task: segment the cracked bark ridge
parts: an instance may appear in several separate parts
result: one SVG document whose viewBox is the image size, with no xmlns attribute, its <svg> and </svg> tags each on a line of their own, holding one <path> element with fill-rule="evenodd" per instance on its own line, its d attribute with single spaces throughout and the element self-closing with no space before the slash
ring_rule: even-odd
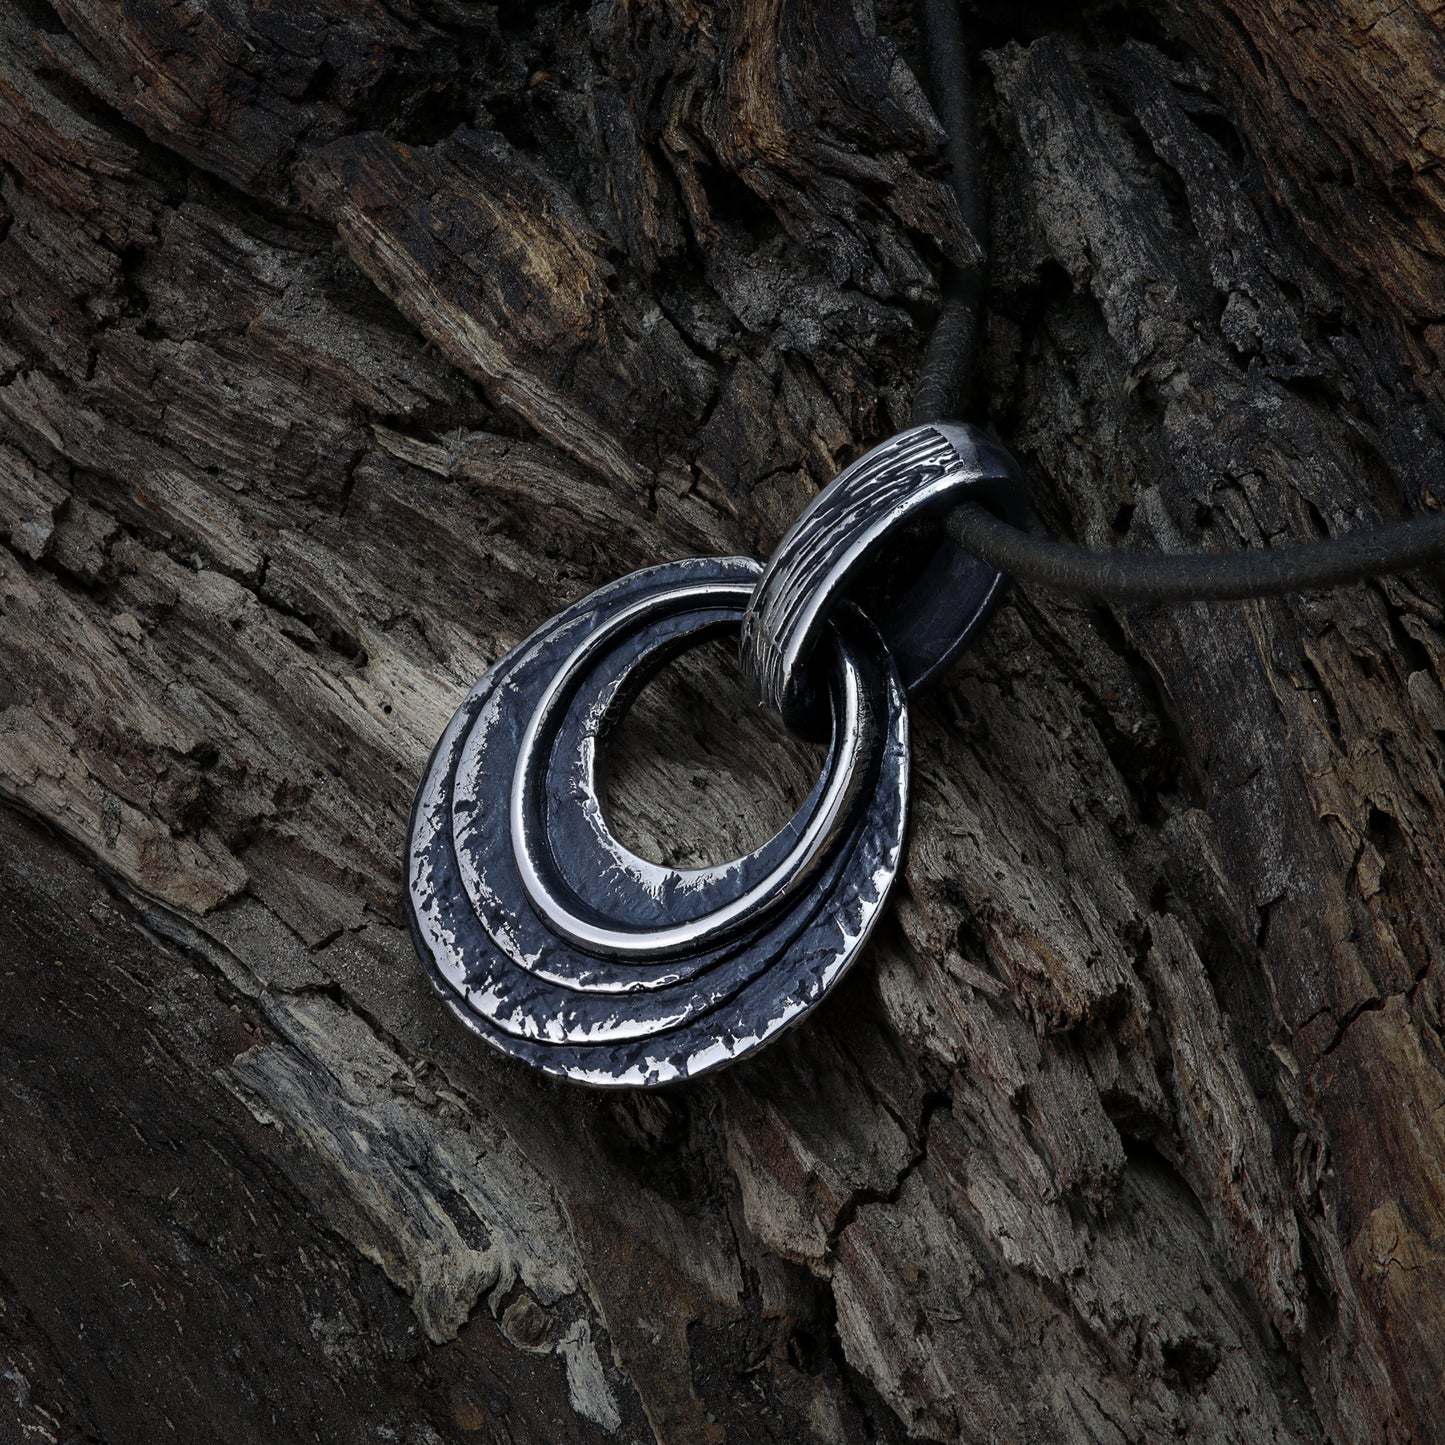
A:
<svg viewBox="0 0 1445 1445">
<path fill-rule="evenodd" d="M 657 1098 L 583 1096 L 477 1050 L 430 995 L 403 928 L 399 856 L 410 797 L 432 743 L 476 674 L 561 605 L 620 572 L 678 555 L 766 551 L 819 484 L 903 422 L 943 259 L 976 254 L 946 188 L 907 5 L 782 0 L 478 7 L 447 0 L 306 0 L 282 6 L 17 0 L 0 11 L 0 983 L 0 1390 L 26 1438 L 612 1441 L 1427 1441 L 1440 1438 L 1445 1307 L 1445 1093 L 1441 987 L 1445 626 L 1437 577 L 1421 574 L 1283 602 L 1111 611 L 1017 593 L 947 685 L 916 708 L 915 825 L 895 919 L 812 1024 L 730 1075 Z M 1170 7 L 977 7 L 992 237 L 980 407 L 1029 468 L 1046 527 L 1101 545 L 1237 547 L 1348 529 L 1440 498 L 1440 29 L 1424 1 L 1344 0 L 1302 12 L 1243 0 L 1172 0 Z M 700 655 L 644 696 L 619 743 L 613 802 L 627 838 L 671 863 L 740 851 L 798 800 L 816 761 L 745 712 L 721 654 Z"/>
</svg>

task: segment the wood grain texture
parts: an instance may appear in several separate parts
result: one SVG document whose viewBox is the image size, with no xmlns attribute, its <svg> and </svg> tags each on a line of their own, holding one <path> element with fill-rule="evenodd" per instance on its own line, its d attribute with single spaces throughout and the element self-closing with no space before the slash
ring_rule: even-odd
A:
<svg viewBox="0 0 1445 1445">
<path fill-rule="evenodd" d="M 0 9 L 0 797 L 0 1342 L 0 1404 L 26 1440 L 773 1441 L 1438 1441 L 1445 1399 L 1445 1052 L 1442 1048 L 1445 624 L 1438 575 L 1424 573 L 1282 602 L 1108 610 L 1017 592 L 949 683 L 915 709 L 914 825 L 901 898 L 869 955 L 810 1026 L 717 1080 L 651 1098 L 585 1095 L 479 1051 L 430 995 L 402 924 L 400 861 L 405 815 L 430 746 L 478 672 L 563 604 L 622 571 L 679 555 L 767 551 L 818 485 L 904 421 L 943 258 L 976 253 L 947 190 L 906 4 L 753 0 L 475 6 L 460 0 L 299 0 L 283 5 L 16 0 Z M 1438 502 L 1445 410 L 1440 388 L 1439 23 L 1423 0 L 1302 7 L 1176 0 L 1168 7 L 977 8 L 992 246 L 979 408 L 1029 468 L 1044 526 L 1099 545 L 1236 547 L 1337 532 Z M 798 798 L 817 760 L 735 705 L 736 672 L 710 654 L 653 688 L 620 740 L 613 799 L 627 837 L 673 863 L 739 852 Z"/>
</svg>

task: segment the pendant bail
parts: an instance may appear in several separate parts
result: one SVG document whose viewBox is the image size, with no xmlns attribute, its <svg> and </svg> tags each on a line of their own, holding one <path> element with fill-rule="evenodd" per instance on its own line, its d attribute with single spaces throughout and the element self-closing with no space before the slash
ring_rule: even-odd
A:
<svg viewBox="0 0 1445 1445">
<path fill-rule="evenodd" d="M 1002 594 L 1007 576 L 966 551 L 942 530 L 943 514 L 964 500 L 977 501 L 1013 522 L 1023 523 L 1027 510 L 1027 484 L 1015 460 L 996 440 L 967 423 L 947 422 L 913 426 L 867 452 L 824 488 L 788 531 L 768 561 L 742 621 L 740 652 L 744 681 L 761 704 L 797 733 L 815 739 L 826 726 L 826 689 L 813 677 L 813 656 L 829 619 L 850 590 L 881 566 L 897 574 L 912 573 L 885 614 L 875 618 L 910 695 L 934 680 L 973 638 Z M 898 555 L 909 530 L 919 523 L 933 523 L 930 538 Z"/>
</svg>

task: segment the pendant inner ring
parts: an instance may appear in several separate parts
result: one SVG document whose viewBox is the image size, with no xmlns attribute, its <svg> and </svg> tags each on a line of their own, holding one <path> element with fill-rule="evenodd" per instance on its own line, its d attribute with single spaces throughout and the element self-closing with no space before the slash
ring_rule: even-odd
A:
<svg viewBox="0 0 1445 1445">
<path fill-rule="evenodd" d="M 661 959 L 718 944 L 767 916 L 805 888 L 853 815 L 861 789 L 871 780 L 881 746 L 880 725 L 861 680 L 858 662 L 849 644 L 834 633 L 830 677 L 832 739 L 821 777 L 794 818 L 758 850 L 724 864 L 702 869 L 673 869 L 638 858 L 617 840 L 605 818 L 598 779 L 606 739 L 644 684 L 668 661 L 706 635 L 737 628 L 752 588 L 712 583 L 640 600 L 609 618 L 579 642 L 557 671 L 533 712 L 519 748 L 511 789 L 510 827 L 516 865 L 532 906 L 551 928 L 584 949 L 623 961 Z M 619 882 L 633 881 L 653 899 L 668 898 L 665 920 L 618 921 Z"/>
</svg>

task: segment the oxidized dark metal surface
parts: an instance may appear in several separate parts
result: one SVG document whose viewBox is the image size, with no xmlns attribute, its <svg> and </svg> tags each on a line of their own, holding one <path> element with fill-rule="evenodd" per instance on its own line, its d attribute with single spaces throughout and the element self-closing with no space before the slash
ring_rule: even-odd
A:
<svg viewBox="0 0 1445 1445">
<path fill-rule="evenodd" d="M 680 651 L 739 623 L 762 568 L 749 558 L 690 559 L 632 574 L 597 591 L 553 619 L 487 672 L 455 715 L 433 755 L 413 808 L 408 850 L 409 910 L 415 939 L 433 982 L 454 1012 L 489 1043 L 548 1071 L 599 1086 L 648 1086 L 692 1076 L 740 1058 L 795 1022 L 843 975 L 875 924 L 896 874 L 905 833 L 909 766 L 907 697 L 882 638 L 855 608 L 839 612 L 822 637 L 836 664 L 828 672 L 833 735 L 821 776 L 796 816 L 761 849 L 725 865 L 691 871 L 667 868 L 633 856 L 610 832 L 600 803 L 600 762 L 608 733 L 647 678 Z"/>
<path fill-rule="evenodd" d="M 849 588 L 903 529 L 923 520 L 936 519 L 961 500 L 979 500 L 1011 520 L 1022 521 L 1028 490 L 1018 466 L 999 443 L 968 424 L 939 422 L 910 428 L 869 451 L 820 492 L 774 550 L 744 619 L 740 650 L 745 681 L 762 703 L 798 732 L 813 734 L 821 700 L 812 661 L 828 621 Z M 878 624 L 910 695 L 937 677 L 981 628 L 1004 586 L 1005 576 L 969 554 L 940 529 L 925 551 L 907 562 L 915 576 Z"/>
</svg>

